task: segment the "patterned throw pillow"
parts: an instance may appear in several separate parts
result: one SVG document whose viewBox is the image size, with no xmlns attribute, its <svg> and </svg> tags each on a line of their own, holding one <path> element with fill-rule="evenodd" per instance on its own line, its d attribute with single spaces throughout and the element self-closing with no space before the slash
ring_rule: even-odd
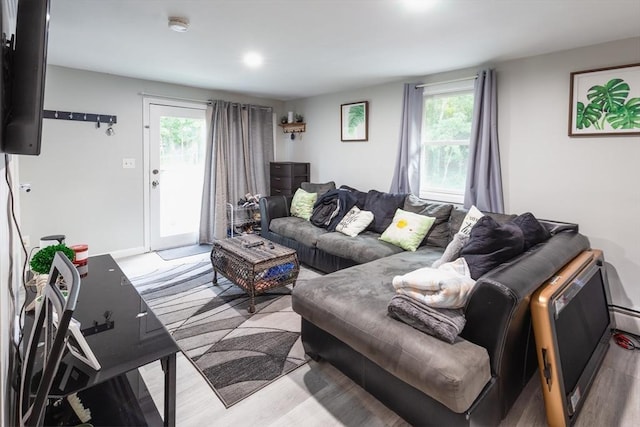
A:
<svg viewBox="0 0 640 427">
<path fill-rule="evenodd" d="M 458 232 L 463 234 L 470 235 L 472 227 L 478 222 L 478 220 L 484 216 L 482 212 L 478 210 L 476 206 L 472 206 L 469 210 L 463 221 L 461 226 Z"/>
<path fill-rule="evenodd" d="M 308 221 L 313 211 L 313 207 L 317 199 L 317 193 L 309 193 L 299 188 L 294 195 L 291 203 L 291 207 L 290 211 L 292 216 L 299 217 Z"/>
<path fill-rule="evenodd" d="M 336 231 L 340 232 L 353 238 L 366 229 L 373 220 L 374 216 L 372 212 L 360 210 L 356 205 L 346 214 L 336 227 Z"/>
<path fill-rule="evenodd" d="M 379 238 L 381 240 L 395 245 L 409 251 L 414 251 L 417 249 L 435 221 L 435 218 L 419 214 L 408 212 L 401 209 L 397 209 L 391 224 L 387 228 Z"/>
</svg>

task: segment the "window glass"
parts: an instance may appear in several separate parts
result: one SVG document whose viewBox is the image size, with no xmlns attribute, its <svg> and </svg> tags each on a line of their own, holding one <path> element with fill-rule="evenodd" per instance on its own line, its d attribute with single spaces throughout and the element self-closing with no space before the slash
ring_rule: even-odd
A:
<svg viewBox="0 0 640 427">
<path fill-rule="evenodd" d="M 443 92 L 439 93 L 437 89 L 432 87 L 425 91 L 423 115 L 420 196 L 426 198 L 461 203 L 463 199 L 466 176 L 474 97 L 472 88 L 473 80 L 471 80 L 471 89 L 468 83 L 460 89 L 443 88 Z"/>
</svg>

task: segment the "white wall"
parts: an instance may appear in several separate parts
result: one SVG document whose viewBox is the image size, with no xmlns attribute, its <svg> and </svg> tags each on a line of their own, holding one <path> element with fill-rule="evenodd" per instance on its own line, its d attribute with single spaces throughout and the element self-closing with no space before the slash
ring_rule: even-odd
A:
<svg viewBox="0 0 640 427">
<path fill-rule="evenodd" d="M 50 66 L 47 70 L 45 97 L 45 109 L 117 115 L 118 123 L 114 126 L 115 136 L 106 136 L 104 125 L 98 130 L 94 124 L 61 120 L 44 120 L 41 156 L 20 158 L 20 183 L 31 183 L 31 193 L 21 193 L 22 211 L 21 217 L 24 234 L 30 236 L 32 246 L 37 245 L 39 238 L 51 234 L 66 234 L 68 244 L 87 243 L 91 254 L 136 251 L 143 250 L 144 223 L 143 209 L 143 104 L 141 92 L 195 99 L 219 99 L 273 106 L 277 111 L 282 109 L 282 102 L 233 94 L 167 84 L 60 67 Z M 136 169 L 122 169 L 122 158 L 135 158 Z"/>
<path fill-rule="evenodd" d="M 614 304 L 640 311 L 640 228 L 635 220 L 640 216 L 640 169 L 637 165 L 640 154 L 640 137 L 572 138 L 567 137 L 569 82 L 569 72 L 640 62 L 640 37 L 572 50 L 494 64 L 498 77 L 499 119 L 498 123 L 506 210 L 513 213 L 533 212 L 538 217 L 579 223 L 582 232 L 588 236 L 593 247 L 603 249 L 609 266 L 609 277 Z M 388 191 L 393 173 L 400 122 L 403 82 L 433 82 L 468 76 L 476 70 L 461 70 L 454 72 L 415 78 L 379 86 L 287 102 L 284 108 L 304 115 L 308 130 L 302 140 L 291 141 L 282 136 L 278 142 L 277 160 L 311 161 L 312 179 L 318 181 L 335 180 L 338 185 L 347 184 L 365 191 L 371 188 Z M 370 100 L 370 142 L 340 143 L 340 104 L 361 100 Z M 626 325 L 627 330 L 640 332 L 640 318 L 635 325 Z"/>
</svg>

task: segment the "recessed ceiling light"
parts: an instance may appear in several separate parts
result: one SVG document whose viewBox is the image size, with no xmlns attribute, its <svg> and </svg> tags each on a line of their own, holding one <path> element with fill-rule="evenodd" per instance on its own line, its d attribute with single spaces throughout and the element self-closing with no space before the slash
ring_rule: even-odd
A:
<svg viewBox="0 0 640 427">
<path fill-rule="evenodd" d="M 187 31 L 189 27 L 189 23 L 188 19 L 179 17 L 170 17 L 168 23 L 169 28 L 174 31 L 179 32 L 185 32 Z"/>
<path fill-rule="evenodd" d="M 253 52 L 248 52 L 248 53 L 244 55 L 243 61 L 248 67 L 255 68 L 260 67 L 263 63 L 263 57 L 259 53 Z"/>
</svg>

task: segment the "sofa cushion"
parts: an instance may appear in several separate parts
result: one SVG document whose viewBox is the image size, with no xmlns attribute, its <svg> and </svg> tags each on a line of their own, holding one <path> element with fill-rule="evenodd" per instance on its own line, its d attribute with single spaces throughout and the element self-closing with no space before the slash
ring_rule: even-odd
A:
<svg viewBox="0 0 640 427">
<path fill-rule="evenodd" d="M 370 190 L 367 194 L 365 205 L 365 210 L 373 212 L 374 216 L 374 219 L 368 229 L 380 234 L 384 232 L 385 230 L 391 223 L 397 209 L 403 207 L 406 196 L 405 194 L 382 193 L 376 190 Z"/>
<path fill-rule="evenodd" d="M 318 237 L 329 232 L 325 229 L 321 228 L 315 226 L 308 221 L 297 217 L 282 217 L 272 219 L 269 226 L 270 231 L 291 239 L 295 240 L 309 247 L 316 247 Z"/>
<path fill-rule="evenodd" d="M 319 197 L 328 191 L 336 188 L 335 181 L 331 181 L 326 183 L 320 183 L 302 182 L 300 188 L 310 193 L 316 193 Z"/>
<path fill-rule="evenodd" d="M 538 221 L 532 213 L 528 212 L 518 216 L 511 221 L 515 224 L 523 231 L 524 239 L 524 250 L 527 250 L 537 244 L 548 240 L 551 236 L 550 232 Z"/>
<path fill-rule="evenodd" d="M 358 263 L 366 263 L 380 258 L 389 256 L 403 251 L 400 247 L 378 240 L 381 235 L 369 231 L 365 231 L 354 238 L 337 232 L 332 232 L 319 236 L 317 242 L 317 248 L 333 255 L 352 260 Z"/>
<path fill-rule="evenodd" d="M 522 230 L 516 225 L 512 223 L 499 224 L 494 219 L 489 216 L 483 216 L 472 228 L 467 244 L 461 249 L 460 256 L 466 259 L 472 278 L 476 280 L 490 270 L 524 252 L 524 236 Z"/>
<path fill-rule="evenodd" d="M 292 199 L 290 211 L 292 216 L 298 217 L 307 220 L 309 220 L 313 211 L 314 205 L 317 199 L 317 193 L 309 193 L 304 190 L 300 188 L 301 189 L 297 189 Z"/>
<path fill-rule="evenodd" d="M 337 225 L 335 230 L 351 237 L 355 237 L 356 236 L 366 229 L 373 220 L 373 213 L 361 210 L 355 205 L 342 219 Z"/>
<path fill-rule="evenodd" d="M 393 244 L 409 251 L 415 251 L 426 236 L 435 221 L 434 217 L 427 216 L 405 211 L 401 209 L 397 209 L 392 222 L 382 234 L 380 240 Z"/>
<path fill-rule="evenodd" d="M 446 247 L 449 241 L 449 219 L 453 206 L 452 204 L 432 202 L 419 198 L 413 195 L 409 195 L 405 199 L 403 208 L 405 211 L 412 212 L 427 216 L 434 217 L 435 221 L 422 244 L 427 244 L 444 248 Z"/>
<path fill-rule="evenodd" d="M 450 344 L 419 331 L 404 323 L 391 318 L 387 314 L 387 306 L 395 293 L 391 283 L 393 277 L 429 264 L 442 254 L 441 248 L 424 247 L 415 252 L 405 252 L 364 265 L 360 265 L 339 271 L 329 275 L 298 283 L 293 291 L 292 300 L 293 309 L 307 320 L 345 343 L 396 377 L 441 403 L 456 413 L 461 413 L 468 409 L 491 378 L 489 357 L 485 349 L 461 338 Z"/>
</svg>

